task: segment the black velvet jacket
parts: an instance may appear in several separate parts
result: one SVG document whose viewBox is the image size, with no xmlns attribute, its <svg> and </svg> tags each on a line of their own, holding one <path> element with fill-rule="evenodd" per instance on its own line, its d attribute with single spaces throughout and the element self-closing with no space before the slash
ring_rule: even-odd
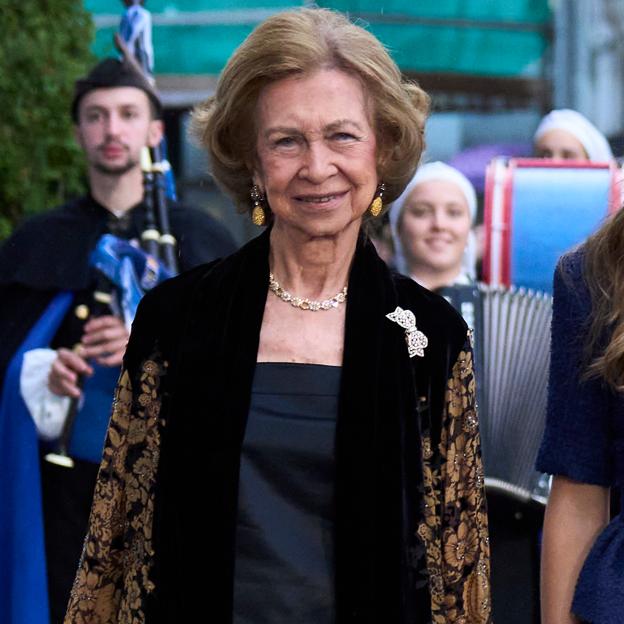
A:
<svg viewBox="0 0 624 624">
<path fill-rule="evenodd" d="M 89 532 L 65 622 L 231 622 L 239 463 L 268 284 L 269 232 L 264 233 L 228 259 L 195 269 L 160 286 L 144 298 L 136 318 L 122 371 L 95 495 Z M 351 268 L 346 316 L 344 357 L 336 435 L 335 533 L 336 561 L 336 620 L 338 624 L 489 622 L 489 553 L 471 350 L 464 321 L 445 301 L 402 276 L 391 275 L 369 241 L 361 237 Z M 429 339 L 423 355 L 409 358 L 404 329 L 385 316 L 399 306 L 414 312 L 418 327 Z"/>
</svg>

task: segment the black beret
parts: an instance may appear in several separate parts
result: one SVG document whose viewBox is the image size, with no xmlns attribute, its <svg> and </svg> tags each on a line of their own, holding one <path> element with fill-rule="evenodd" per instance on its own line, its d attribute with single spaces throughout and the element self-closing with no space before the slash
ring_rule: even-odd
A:
<svg viewBox="0 0 624 624">
<path fill-rule="evenodd" d="M 87 76 L 77 80 L 75 84 L 71 110 L 73 122 L 78 123 L 78 109 L 80 100 L 89 92 L 99 88 L 134 87 L 144 91 L 154 105 L 156 118 L 161 119 L 163 115 L 162 103 L 149 81 L 130 63 L 113 58 L 106 58 L 95 66 Z"/>
</svg>

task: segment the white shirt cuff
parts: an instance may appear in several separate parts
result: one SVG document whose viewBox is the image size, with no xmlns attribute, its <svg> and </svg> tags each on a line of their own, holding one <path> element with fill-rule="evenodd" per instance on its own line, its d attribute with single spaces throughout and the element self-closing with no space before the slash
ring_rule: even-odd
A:
<svg viewBox="0 0 624 624">
<path fill-rule="evenodd" d="M 70 397 L 56 395 L 48 387 L 48 378 L 53 363 L 57 356 L 56 351 L 51 349 L 34 349 L 24 354 L 20 377 L 20 391 L 23 399 L 32 417 L 39 435 L 42 439 L 53 440 L 60 436 L 71 401 Z"/>
</svg>

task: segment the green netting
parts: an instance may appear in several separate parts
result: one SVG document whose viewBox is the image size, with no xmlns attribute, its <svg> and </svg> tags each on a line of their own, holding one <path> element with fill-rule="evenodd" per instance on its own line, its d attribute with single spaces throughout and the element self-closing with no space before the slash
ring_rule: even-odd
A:
<svg viewBox="0 0 624 624">
<path fill-rule="evenodd" d="M 233 51 L 253 29 L 253 25 L 227 26 L 165 26 L 155 28 L 153 34 L 153 42 L 155 53 L 155 68 L 157 74 L 218 74 Z M 94 49 L 99 57 L 114 55 L 113 36 L 114 28 L 97 30 Z"/>
<path fill-rule="evenodd" d="M 477 28 L 465 30 L 442 27 L 426 27 L 418 26 L 407 28 L 397 25 L 371 25 L 370 29 L 388 48 L 393 57 L 402 70 L 418 72 L 439 72 L 499 76 L 517 76 L 538 77 L 541 69 L 540 61 L 546 48 L 546 41 L 539 34 L 532 32 L 504 32 Z"/>
<path fill-rule="evenodd" d="M 394 14 L 407 15 L 432 19 L 438 18 L 489 21 L 509 21 L 534 24 L 541 24 L 547 22 L 550 18 L 550 12 L 547 1 L 543 0 L 412 0 L 383 0 L 383 2 L 374 2 L 370 0 L 333 0 L 329 2 L 318 2 L 324 6 L 329 6 L 342 11 L 355 13 Z"/>
<path fill-rule="evenodd" d="M 302 5 L 304 2 L 295 2 L 287 0 L 188 0 L 148 0 L 145 4 L 145 8 L 154 13 L 172 13 L 178 11 L 190 12 L 265 8 L 282 8 Z M 123 9 L 122 3 L 109 0 L 84 0 L 84 7 L 96 14 L 122 13 Z"/>
<path fill-rule="evenodd" d="M 547 22 L 550 17 L 547 0 L 507 0 L 503 2 L 492 0 L 430 0 L 408 3 L 397 0 L 384 1 L 382 15 L 379 4 L 364 0 L 336 0 L 324 4 L 354 14 L 365 14 L 369 29 L 386 45 L 401 68 L 406 71 L 423 72 L 447 72 L 482 75 L 538 77 L 541 71 L 541 60 L 548 43 L 543 31 L 534 29 L 499 29 L 492 27 L 492 22 L 512 22 L 539 25 Z M 251 31 L 255 23 L 252 18 L 235 23 L 199 25 L 155 25 L 153 33 L 157 74 L 218 74 L 233 51 Z M 271 6 L 261 0 L 249 0 L 232 4 L 215 0 L 177 0 L 173 2 L 150 0 L 147 6 L 154 13 L 171 14 L 175 11 L 202 12 L 233 10 L 256 9 L 276 9 L 293 6 L 292 2 L 271 1 Z M 452 19 L 488 22 L 487 26 L 471 26 L 438 24 L 393 23 L 389 16 L 410 15 L 416 18 L 435 19 Z M 98 29 L 94 46 L 97 56 L 113 54 L 112 27 Z M 110 0 L 85 0 L 85 6 L 96 14 L 111 13 Z"/>
<path fill-rule="evenodd" d="M 347 12 L 357 12 L 413 15 L 427 18 L 472 19 L 492 21 L 514 21 L 530 23 L 545 23 L 551 17 L 547 0 L 383 0 L 382 2 L 370 0 L 333 0 L 329 2 L 318 2 L 317 4 L 334 8 Z M 149 0 L 145 6 L 154 13 L 182 11 L 187 12 L 290 7 L 304 5 L 304 1 L 296 2 L 285 0 Z M 93 13 L 108 14 L 122 11 L 121 3 L 116 3 L 109 0 L 85 0 L 84 6 Z"/>
</svg>

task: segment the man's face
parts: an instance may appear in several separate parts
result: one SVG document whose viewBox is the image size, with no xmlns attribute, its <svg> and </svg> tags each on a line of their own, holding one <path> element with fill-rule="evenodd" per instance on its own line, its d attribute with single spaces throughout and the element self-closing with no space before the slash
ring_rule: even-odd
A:
<svg viewBox="0 0 624 624">
<path fill-rule="evenodd" d="M 161 121 L 152 119 L 149 97 L 141 90 L 134 87 L 113 87 L 93 90 L 85 95 L 80 102 L 78 113 L 78 123 L 75 127 L 76 139 L 84 150 L 90 169 L 109 175 L 121 175 L 139 166 L 141 149 L 146 146 L 152 147 L 158 144 L 162 136 L 163 129 Z"/>
</svg>

